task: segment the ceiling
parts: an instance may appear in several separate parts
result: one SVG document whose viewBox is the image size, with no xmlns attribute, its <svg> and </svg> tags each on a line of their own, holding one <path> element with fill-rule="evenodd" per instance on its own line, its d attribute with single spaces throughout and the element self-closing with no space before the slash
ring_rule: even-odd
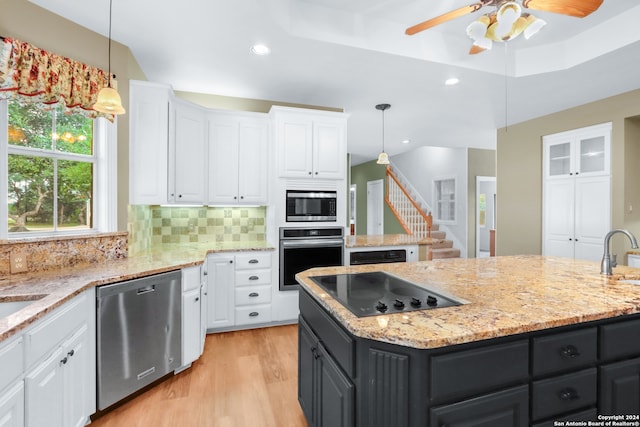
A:
<svg viewBox="0 0 640 427">
<path fill-rule="evenodd" d="M 489 8 L 408 37 L 403 32 L 409 26 L 474 2 L 470 0 L 252 0 L 188 0 L 176 1 L 113 0 L 113 39 L 129 47 L 149 80 L 171 84 L 175 90 L 343 108 L 350 116 L 348 126 L 348 146 L 353 165 L 376 158 L 382 146 L 382 113 L 374 108 L 377 103 L 389 103 L 392 107 L 385 112 L 385 149 L 392 156 L 420 146 L 496 148 L 496 129 L 614 95 L 640 88 L 640 31 L 640 3 L 636 0 L 606 0 L 597 11 L 582 19 L 531 10 L 549 24 L 530 40 L 520 37 L 507 43 L 494 43 L 493 50 L 468 56 L 471 41 L 466 35 L 466 26 Z M 57 14 L 106 36 L 108 29 L 109 0 L 29 0 Z M 250 47 L 257 42 L 269 45 L 272 54 L 261 57 L 250 52 Z M 444 81 L 451 76 L 461 79 L 457 86 L 444 86 Z"/>
</svg>

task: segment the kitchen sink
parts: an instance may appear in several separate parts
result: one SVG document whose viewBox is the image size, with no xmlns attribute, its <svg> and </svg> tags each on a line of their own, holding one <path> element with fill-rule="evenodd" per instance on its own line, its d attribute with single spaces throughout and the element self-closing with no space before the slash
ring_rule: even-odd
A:
<svg viewBox="0 0 640 427">
<path fill-rule="evenodd" d="M 629 284 L 640 285 L 640 279 L 620 279 L 622 280 L 618 280 L 617 283 Z"/>
<path fill-rule="evenodd" d="M 4 301 L 0 300 L 0 319 L 7 317 L 17 312 L 35 302 L 44 297 L 44 295 L 26 300 L 8 301 Z"/>
</svg>

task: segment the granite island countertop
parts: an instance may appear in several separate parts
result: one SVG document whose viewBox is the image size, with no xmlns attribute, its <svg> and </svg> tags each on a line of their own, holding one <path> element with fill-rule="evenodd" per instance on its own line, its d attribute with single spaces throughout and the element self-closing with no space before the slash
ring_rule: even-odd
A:
<svg viewBox="0 0 640 427">
<path fill-rule="evenodd" d="M 8 316 L 0 318 L 0 342 L 12 336 L 17 332 L 32 324 L 53 310 L 91 287 L 128 280 L 202 264 L 208 254 L 213 253 L 245 251 L 272 251 L 276 248 L 267 242 L 218 242 L 191 244 L 165 244 L 140 253 L 130 254 L 127 258 L 102 263 L 79 265 L 72 268 L 35 273 L 16 274 L 0 277 L 0 302 L 34 300 L 32 304 Z"/>
<path fill-rule="evenodd" d="M 640 270 L 623 266 L 614 268 L 614 275 L 610 277 L 600 275 L 600 264 L 596 262 L 530 255 L 526 256 L 508 256 L 477 259 L 451 259 L 406 263 L 316 268 L 299 273 L 296 277 L 301 286 L 354 336 L 421 349 L 436 348 L 631 314 L 640 313 L 640 286 L 616 282 L 620 279 L 640 279 Z M 470 302 L 459 306 L 358 318 L 308 278 L 314 276 L 368 271 L 385 271 L 415 283 Z"/>
<path fill-rule="evenodd" d="M 386 234 L 382 235 L 350 235 L 345 237 L 345 248 L 368 247 L 397 246 L 412 245 L 431 245 L 434 243 L 438 243 L 443 241 L 443 239 L 436 239 L 429 237 L 420 237 L 412 235 L 402 234 Z"/>
</svg>

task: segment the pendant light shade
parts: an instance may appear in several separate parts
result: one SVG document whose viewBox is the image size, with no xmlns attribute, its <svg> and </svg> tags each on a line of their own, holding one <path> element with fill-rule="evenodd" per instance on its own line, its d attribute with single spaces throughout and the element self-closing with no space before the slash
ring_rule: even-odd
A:
<svg viewBox="0 0 640 427">
<path fill-rule="evenodd" d="M 97 100 L 93 107 L 94 110 L 102 113 L 117 115 L 123 114 L 126 112 L 122 105 L 121 98 L 115 87 L 115 83 L 112 87 L 113 76 L 111 73 L 111 31 L 112 9 L 112 0 L 110 0 L 109 5 L 110 8 L 109 13 L 109 31 L 108 38 L 109 42 L 108 55 L 108 86 L 103 88 L 99 91 Z"/>
<path fill-rule="evenodd" d="M 385 151 L 384 144 L 384 111 L 392 106 L 389 104 L 379 104 L 375 106 L 375 108 L 382 111 L 382 151 L 379 155 L 377 160 L 377 164 L 385 165 L 389 164 L 389 160 L 388 155 Z"/>
</svg>

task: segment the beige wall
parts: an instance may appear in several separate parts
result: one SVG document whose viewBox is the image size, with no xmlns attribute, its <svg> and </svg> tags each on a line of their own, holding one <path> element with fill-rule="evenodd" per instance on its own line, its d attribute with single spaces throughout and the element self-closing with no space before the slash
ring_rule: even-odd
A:
<svg viewBox="0 0 640 427">
<path fill-rule="evenodd" d="M 640 238 L 640 223 L 637 209 L 640 209 L 638 160 L 640 152 L 640 123 L 635 117 L 640 116 L 640 89 L 550 115 L 500 129 L 497 136 L 497 230 L 496 235 L 498 255 L 524 254 L 541 254 L 542 213 L 542 136 L 559 132 L 612 121 L 612 154 L 611 158 L 612 182 L 612 228 L 627 228 Z M 619 236 L 613 240 L 613 251 L 622 254 L 630 247 L 628 241 Z M 628 213 L 629 201 L 634 205 L 632 214 Z"/>
<path fill-rule="evenodd" d="M 102 36 L 24 0 L 0 0 L 0 35 L 23 40 L 43 49 L 107 70 L 108 66 L 108 39 Z M 118 128 L 118 230 L 126 232 L 127 226 L 128 183 L 128 151 L 129 116 L 125 114 L 117 118 Z M 112 42 L 111 70 L 117 77 L 119 91 L 124 107 L 128 106 L 129 100 L 128 79 L 145 79 L 144 74 L 126 46 Z M 108 16 L 105 16 L 105 29 L 108 24 Z"/>
<path fill-rule="evenodd" d="M 467 257 L 475 259 L 476 246 L 476 177 L 481 176 L 492 177 L 496 176 L 496 150 L 474 149 L 468 149 L 467 200 Z"/>
</svg>

